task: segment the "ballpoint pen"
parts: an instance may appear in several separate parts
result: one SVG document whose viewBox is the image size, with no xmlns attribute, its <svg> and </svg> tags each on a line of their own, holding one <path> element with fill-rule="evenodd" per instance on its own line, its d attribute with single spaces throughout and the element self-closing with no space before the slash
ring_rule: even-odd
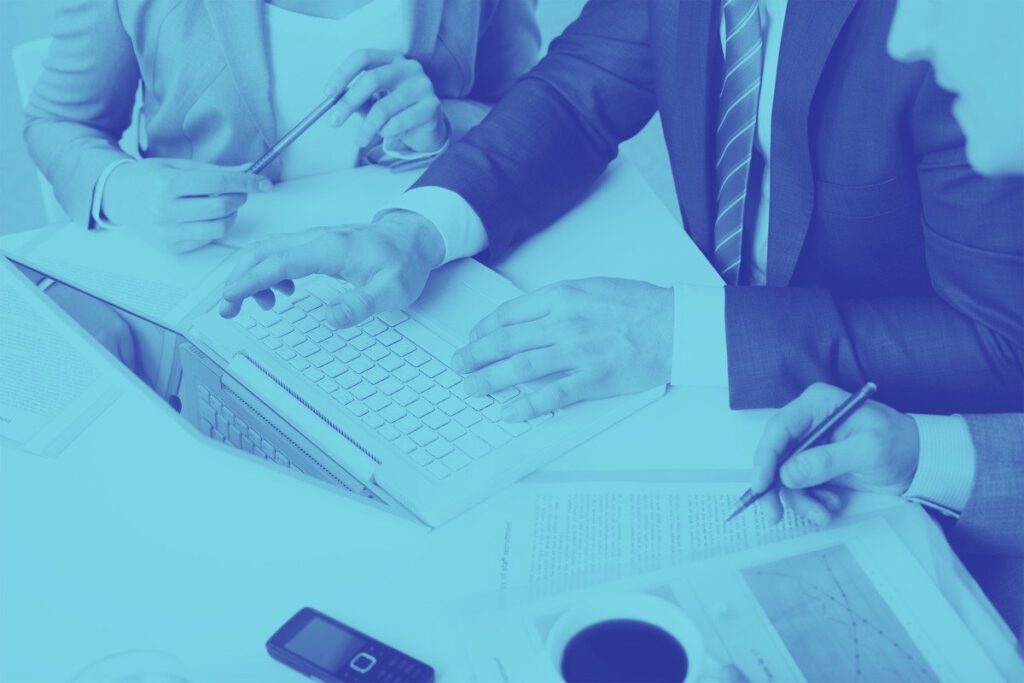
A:
<svg viewBox="0 0 1024 683">
<path fill-rule="evenodd" d="M 773 487 L 778 478 L 778 471 L 784 463 L 794 456 L 818 444 L 827 434 L 844 421 L 871 397 L 878 387 L 873 382 L 867 382 L 857 393 L 850 396 L 826 417 L 820 424 L 804 436 L 793 450 L 778 460 L 775 481 L 763 491 L 755 493 L 749 487 L 737 501 L 725 521 L 729 521 L 756 502 L 769 490 Z"/>
<path fill-rule="evenodd" d="M 303 119 L 291 129 L 264 154 L 249 166 L 245 172 L 255 174 L 260 172 L 268 166 L 286 149 L 293 143 L 309 128 L 333 107 L 337 104 L 347 91 L 347 88 L 326 98 Z"/>
</svg>

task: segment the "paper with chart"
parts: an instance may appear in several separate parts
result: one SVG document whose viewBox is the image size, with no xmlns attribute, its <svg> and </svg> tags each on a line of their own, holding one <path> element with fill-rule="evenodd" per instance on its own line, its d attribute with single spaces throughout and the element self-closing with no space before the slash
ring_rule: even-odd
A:
<svg viewBox="0 0 1024 683">
<path fill-rule="evenodd" d="M 495 608 L 489 604 L 465 617 L 465 636 L 474 640 L 472 667 L 480 681 L 556 680 L 549 640 L 554 624 L 571 609 L 631 593 L 654 597 L 676 606 L 697 626 L 704 644 L 705 680 L 717 680 L 725 666 L 734 667 L 750 683 L 779 681 L 906 682 L 1002 681 L 1002 677 L 976 640 L 884 518 L 875 518 L 742 551 L 559 595 Z M 917 510 L 905 508 L 891 514 L 922 514 Z"/>
<path fill-rule="evenodd" d="M 54 455 L 84 426 L 116 398 L 115 385 L 97 350 L 76 333 L 74 323 L 67 322 L 11 264 L 4 261 L 0 266 L 0 408 L 0 441 L 25 451 L 42 455 Z"/>
</svg>

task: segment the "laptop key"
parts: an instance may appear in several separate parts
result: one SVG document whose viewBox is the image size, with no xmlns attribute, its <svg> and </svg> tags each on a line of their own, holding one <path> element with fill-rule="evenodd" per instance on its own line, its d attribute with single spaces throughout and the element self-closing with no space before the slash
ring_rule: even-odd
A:
<svg viewBox="0 0 1024 683">
<path fill-rule="evenodd" d="M 465 435 L 454 442 L 456 446 L 471 457 L 476 459 L 488 453 L 492 450 L 488 443 L 471 433 Z"/>
<path fill-rule="evenodd" d="M 308 357 L 319 351 L 319 348 L 314 344 L 306 340 L 294 347 L 294 350 L 300 355 L 304 357 Z"/>
<path fill-rule="evenodd" d="M 345 345 L 344 341 L 336 335 L 331 334 L 328 338 L 323 341 L 322 346 L 325 350 L 331 353 L 335 353 Z"/>
<path fill-rule="evenodd" d="M 312 355 L 306 358 L 313 366 L 320 368 L 325 366 L 334 361 L 333 356 L 327 353 L 322 350 L 318 350 Z"/>
<path fill-rule="evenodd" d="M 354 372 L 346 372 L 345 374 L 335 377 L 335 381 L 337 381 L 341 387 L 348 390 L 359 384 L 362 380 L 358 374 Z"/>
<path fill-rule="evenodd" d="M 391 405 L 391 401 L 384 395 L 378 392 L 365 399 L 364 402 L 373 412 L 378 412 Z"/>
<path fill-rule="evenodd" d="M 419 396 L 407 387 L 404 387 L 396 393 L 391 398 L 400 405 L 407 406 L 419 400 Z"/>
<path fill-rule="evenodd" d="M 332 393 L 337 392 L 339 388 L 337 384 L 330 379 L 325 377 L 325 378 L 319 381 L 318 384 L 322 389 L 328 393 Z"/>
<path fill-rule="evenodd" d="M 351 388 L 351 392 L 356 399 L 363 400 L 376 393 L 376 390 L 370 383 L 362 382 Z"/>
<path fill-rule="evenodd" d="M 301 356 L 297 355 L 289 361 L 290 365 L 297 370 L 302 371 L 310 367 L 309 363 Z"/>
<path fill-rule="evenodd" d="M 431 429 L 436 431 L 451 420 L 441 411 L 435 410 L 420 419 Z"/>
<path fill-rule="evenodd" d="M 512 437 L 496 425 L 486 421 L 482 421 L 472 427 L 471 431 L 489 444 L 494 447 L 498 447 L 510 441 Z"/>
<path fill-rule="evenodd" d="M 520 436 L 531 430 L 531 426 L 526 422 L 511 422 L 501 421 L 497 423 L 499 427 L 505 431 L 510 435 L 514 437 Z"/>
<path fill-rule="evenodd" d="M 407 382 L 409 388 L 421 394 L 427 391 L 435 385 L 433 381 L 423 375 L 417 374 L 413 379 Z"/>
<path fill-rule="evenodd" d="M 413 368 L 406 366 L 403 360 L 397 355 L 389 353 L 388 355 L 378 361 L 378 364 L 386 370 L 393 373 L 401 368 L 405 367 L 414 372 Z M 409 381 L 399 377 L 399 381 Z"/>
<path fill-rule="evenodd" d="M 442 480 L 448 477 L 451 473 L 450 469 L 440 461 L 434 461 L 425 468 L 437 479 Z"/>
<path fill-rule="evenodd" d="M 414 417 L 410 415 L 407 415 L 395 422 L 395 426 L 402 432 L 407 435 L 421 428 L 421 423 Z"/>
<path fill-rule="evenodd" d="M 360 401 L 354 401 L 346 405 L 348 410 L 355 414 L 357 417 L 361 417 L 369 412 L 368 408 Z"/>
<path fill-rule="evenodd" d="M 391 346 L 404 339 L 401 335 L 393 330 L 388 329 L 377 335 L 376 335 L 378 342 L 386 346 Z"/>
<path fill-rule="evenodd" d="M 417 465 L 424 466 L 431 464 L 436 459 L 428 452 L 426 450 L 417 448 L 408 454 Z"/>
<path fill-rule="evenodd" d="M 344 363 L 349 363 L 360 357 L 359 353 L 353 348 L 349 346 L 345 346 L 345 347 L 338 349 L 334 354 L 337 359 Z"/>
<path fill-rule="evenodd" d="M 403 435 L 395 440 L 395 443 L 398 448 L 405 453 L 410 453 L 417 448 L 416 444 L 407 436 Z"/>
<path fill-rule="evenodd" d="M 367 357 L 375 361 L 379 361 L 389 355 L 388 349 L 382 345 L 378 344 L 375 344 L 364 351 L 364 353 Z"/>
<path fill-rule="evenodd" d="M 422 417 L 432 412 L 434 408 L 432 404 L 422 399 L 418 398 L 415 402 L 407 406 L 410 413 L 411 413 L 417 417 Z"/>
<path fill-rule="evenodd" d="M 363 421 L 372 429 L 376 429 L 380 427 L 384 424 L 384 420 L 379 415 L 374 412 L 370 412 L 363 416 Z"/>
<path fill-rule="evenodd" d="M 441 427 L 438 431 L 439 435 L 450 441 L 454 441 L 467 433 L 465 429 L 456 422 L 451 422 Z"/>
<path fill-rule="evenodd" d="M 389 326 L 395 326 L 409 319 L 408 315 L 402 311 L 396 311 L 384 312 L 377 315 L 377 318 Z"/>
<path fill-rule="evenodd" d="M 446 369 L 434 380 L 443 387 L 449 389 L 459 384 L 463 380 L 460 376 L 450 370 Z"/>
<path fill-rule="evenodd" d="M 436 405 L 441 403 L 451 395 L 445 390 L 438 386 L 434 386 L 423 393 L 423 397 L 432 403 Z"/>
<path fill-rule="evenodd" d="M 319 380 L 324 378 L 324 374 L 318 369 L 314 367 L 310 367 L 303 372 L 303 375 L 311 381 L 314 382 L 318 382 Z"/>
<path fill-rule="evenodd" d="M 455 452 L 444 457 L 441 461 L 452 470 L 455 471 L 461 470 L 472 462 L 468 456 L 459 452 Z"/>
<path fill-rule="evenodd" d="M 451 443 L 444 439 L 438 438 L 427 446 L 427 451 L 436 458 L 442 458 L 455 450 Z"/>
<path fill-rule="evenodd" d="M 465 410 L 455 415 L 455 420 L 463 427 L 468 428 L 482 420 L 482 416 L 478 413 L 472 410 Z"/>
<path fill-rule="evenodd" d="M 425 427 L 422 427 L 408 435 L 420 446 L 426 446 L 438 438 L 435 432 Z"/>
<path fill-rule="evenodd" d="M 375 336 L 383 332 L 388 331 L 388 326 L 376 318 L 372 318 L 362 324 L 361 326 L 364 332 L 372 336 Z"/>
<path fill-rule="evenodd" d="M 402 436 L 400 431 L 391 424 L 384 424 L 378 429 L 378 433 L 386 439 L 392 442 Z"/>
<path fill-rule="evenodd" d="M 275 350 L 283 347 L 283 342 L 279 339 L 275 337 L 271 336 L 263 340 L 265 346 L 272 350 Z"/>
<path fill-rule="evenodd" d="M 306 317 L 299 320 L 294 323 L 295 329 L 301 332 L 306 333 L 310 332 L 318 326 L 318 323 L 314 319 Z"/>
<path fill-rule="evenodd" d="M 329 330 L 321 325 L 313 329 L 307 333 L 309 338 L 316 343 L 321 344 L 333 336 Z"/>
<path fill-rule="evenodd" d="M 275 350 L 278 356 L 285 360 L 289 360 L 297 356 L 294 350 L 287 346 L 283 346 Z"/>
<path fill-rule="evenodd" d="M 380 411 L 380 415 L 386 420 L 393 423 L 399 420 L 408 414 L 406 410 L 400 406 L 394 403 L 392 403 Z"/>
<path fill-rule="evenodd" d="M 493 399 L 488 396 L 472 396 L 466 399 L 466 403 L 472 408 L 477 411 L 481 411 L 485 408 L 493 403 Z"/>
<path fill-rule="evenodd" d="M 393 395 L 400 391 L 404 388 L 403 384 L 391 376 L 389 376 L 378 385 L 378 390 L 389 396 Z"/>
<path fill-rule="evenodd" d="M 333 359 L 320 369 L 331 378 L 335 378 L 345 373 L 347 369 L 344 365 L 336 360 Z"/>
<path fill-rule="evenodd" d="M 492 393 L 491 396 L 500 403 L 504 404 L 519 396 L 520 392 L 516 387 L 508 387 L 497 392 Z"/>
<path fill-rule="evenodd" d="M 416 346 L 404 338 L 390 346 L 392 352 L 403 357 L 407 356 L 418 350 Z"/>
<path fill-rule="evenodd" d="M 364 357 L 360 356 L 348 362 L 349 368 L 355 372 L 360 373 L 364 373 L 370 369 L 374 365 L 372 361 Z"/>
<path fill-rule="evenodd" d="M 440 376 L 446 369 L 444 365 L 435 359 L 431 358 L 427 363 L 423 365 L 420 369 L 426 376 L 433 378 Z"/>
<path fill-rule="evenodd" d="M 350 341 L 351 345 L 360 351 L 364 351 L 375 344 L 375 342 L 372 337 L 365 334 L 361 334 Z"/>
<path fill-rule="evenodd" d="M 294 347 L 307 341 L 306 336 L 296 331 L 292 331 L 285 335 L 282 339 L 285 343 L 292 347 Z"/>
<path fill-rule="evenodd" d="M 466 405 L 461 401 L 450 395 L 448 398 L 441 402 L 437 407 L 449 416 L 453 416 L 461 412 L 466 409 Z"/>
</svg>

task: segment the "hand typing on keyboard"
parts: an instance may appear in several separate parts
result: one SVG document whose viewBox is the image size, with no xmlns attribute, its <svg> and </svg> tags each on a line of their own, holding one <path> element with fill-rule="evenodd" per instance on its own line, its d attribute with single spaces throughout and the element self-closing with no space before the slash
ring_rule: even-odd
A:
<svg viewBox="0 0 1024 683">
<path fill-rule="evenodd" d="M 469 396 L 460 375 L 405 335 L 414 324 L 404 312 L 383 313 L 356 326 L 338 328 L 327 322 L 328 304 L 335 292 L 320 282 L 303 285 L 289 299 L 276 302 L 273 308 L 239 316 L 237 324 L 317 390 L 330 397 L 334 404 L 393 444 L 402 453 L 437 479 L 447 478 L 548 419 L 550 414 L 520 423 L 501 420 L 504 406 L 521 394 L 515 387 L 489 395 Z"/>
<path fill-rule="evenodd" d="M 275 301 L 274 289 L 286 294 L 294 290 L 293 280 L 315 274 L 337 277 L 353 285 L 352 289 L 329 302 L 328 316 L 336 327 L 347 327 L 358 323 L 381 311 L 401 309 L 414 301 L 421 293 L 431 270 L 443 261 L 444 245 L 439 232 L 432 224 L 415 214 L 407 212 L 391 212 L 373 224 L 319 228 L 298 234 L 269 239 L 242 251 L 224 289 L 221 315 L 227 318 L 237 316 L 244 299 L 252 296 L 263 309 L 273 308 Z"/>
<path fill-rule="evenodd" d="M 670 382 L 673 334 L 673 290 L 638 281 L 606 278 L 561 282 L 502 304 L 473 329 L 471 342 L 455 354 L 451 366 L 465 375 L 464 385 L 469 396 L 488 395 L 544 378 L 552 378 L 546 385 L 509 403 L 502 412 L 505 420 L 522 420 L 550 412 L 579 401 L 640 392 Z"/>
</svg>

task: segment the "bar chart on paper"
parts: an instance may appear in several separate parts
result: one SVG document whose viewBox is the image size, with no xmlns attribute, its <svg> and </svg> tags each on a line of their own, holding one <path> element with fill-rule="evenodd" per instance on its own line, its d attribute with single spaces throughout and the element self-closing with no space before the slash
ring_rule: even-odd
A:
<svg viewBox="0 0 1024 683">
<path fill-rule="evenodd" d="M 939 679 L 896 616 L 846 546 L 835 546 L 745 569 L 743 577 L 807 680 L 878 681 L 935 681 Z"/>
</svg>

